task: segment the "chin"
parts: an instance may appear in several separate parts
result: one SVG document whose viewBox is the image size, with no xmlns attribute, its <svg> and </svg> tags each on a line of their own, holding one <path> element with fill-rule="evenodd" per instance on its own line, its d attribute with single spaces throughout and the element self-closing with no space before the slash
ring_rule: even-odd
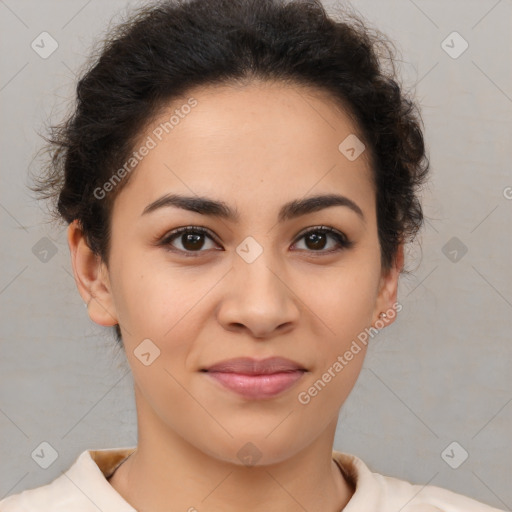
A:
<svg viewBox="0 0 512 512">
<path fill-rule="evenodd" d="M 266 429 L 265 433 L 250 435 L 236 435 L 233 439 L 227 439 L 223 441 L 217 440 L 213 443 L 210 438 L 208 448 L 203 451 L 212 457 L 222 461 L 240 466 L 253 467 L 272 465 L 280 463 L 288 459 L 300 451 L 307 443 L 300 443 L 295 434 L 283 431 L 284 436 L 274 432 L 269 436 L 271 430 Z M 211 451 L 211 444 L 215 445 L 215 451 Z"/>
</svg>

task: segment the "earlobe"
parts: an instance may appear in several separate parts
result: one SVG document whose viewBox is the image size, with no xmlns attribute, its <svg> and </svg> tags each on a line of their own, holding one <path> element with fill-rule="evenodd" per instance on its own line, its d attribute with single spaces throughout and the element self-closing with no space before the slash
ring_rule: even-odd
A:
<svg viewBox="0 0 512 512">
<path fill-rule="evenodd" d="M 105 326 L 111 326 L 118 323 L 117 316 L 113 300 L 107 268 L 101 257 L 93 252 L 88 245 L 78 220 L 76 219 L 69 225 L 67 236 L 75 282 L 82 298 L 87 305 L 90 318 L 97 324 Z"/>
</svg>

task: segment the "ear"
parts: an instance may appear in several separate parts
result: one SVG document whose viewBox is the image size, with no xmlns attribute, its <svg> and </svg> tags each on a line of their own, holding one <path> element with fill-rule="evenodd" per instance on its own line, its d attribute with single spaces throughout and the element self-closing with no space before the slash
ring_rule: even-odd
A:
<svg viewBox="0 0 512 512">
<path fill-rule="evenodd" d="M 68 227 L 67 236 L 73 270 L 76 284 L 82 298 L 88 305 L 88 314 L 95 323 L 105 326 L 112 326 L 118 323 L 117 316 L 112 296 L 107 266 L 102 260 L 100 256 L 96 254 L 89 248 L 78 220 L 74 220 Z"/>
<path fill-rule="evenodd" d="M 374 326 L 378 319 L 381 329 L 383 324 L 388 325 L 394 322 L 396 315 L 402 308 L 397 301 L 397 293 L 399 276 L 404 264 L 404 247 L 401 243 L 397 250 L 396 256 L 390 269 L 381 276 L 375 309 L 373 315 L 372 325 Z M 386 313 L 388 318 L 379 318 L 379 313 Z"/>
</svg>

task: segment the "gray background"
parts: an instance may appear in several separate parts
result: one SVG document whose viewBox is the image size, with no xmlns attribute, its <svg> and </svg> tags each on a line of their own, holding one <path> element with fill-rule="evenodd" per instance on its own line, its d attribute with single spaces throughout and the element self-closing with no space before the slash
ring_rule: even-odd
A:
<svg viewBox="0 0 512 512">
<path fill-rule="evenodd" d="M 374 471 L 418 483 L 441 486 L 507 510 L 512 510 L 512 345 L 511 340 L 512 296 L 511 247 L 512 176 L 510 171 L 512 119 L 511 0 L 403 0 L 383 1 L 360 0 L 352 3 L 374 25 L 394 40 L 402 55 L 401 71 L 407 87 L 413 88 L 422 107 L 427 143 L 432 165 L 432 178 L 423 198 L 427 222 L 418 243 L 409 248 L 408 266 L 415 273 L 402 279 L 398 296 L 404 308 L 397 321 L 372 340 L 362 373 L 341 414 L 334 448 L 360 456 Z M 136 422 L 131 375 L 123 353 L 117 350 L 111 332 L 90 322 L 72 277 L 65 230 L 44 223 L 42 206 L 35 203 L 26 189 L 27 168 L 39 165 L 32 160 L 42 141 L 37 135 L 49 115 L 56 121 L 66 112 L 73 91 L 75 75 L 83 64 L 94 40 L 106 31 L 110 18 L 141 2 L 86 0 L 51 1 L 0 0 L 1 73 L 0 82 L 2 184 L 0 200 L 0 220 L 2 228 L 0 298 L 2 315 L 0 373 L 0 497 L 50 482 L 73 463 L 81 450 L 136 445 Z M 40 468 L 30 455 L 45 440 L 58 452 L 58 459 L 47 469 Z M 30 46 L 42 31 L 48 31 L 60 47 L 44 60 Z M 459 58 L 448 56 L 441 43 L 455 30 L 470 44 Z M 454 441 L 459 444 L 451 454 L 456 462 L 465 449 L 470 457 L 455 470 L 443 460 L 442 452 Z M 461 48 L 460 41 L 447 39 L 454 52 Z M 40 247 L 54 247 L 56 254 L 42 252 Z"/>
</svg>

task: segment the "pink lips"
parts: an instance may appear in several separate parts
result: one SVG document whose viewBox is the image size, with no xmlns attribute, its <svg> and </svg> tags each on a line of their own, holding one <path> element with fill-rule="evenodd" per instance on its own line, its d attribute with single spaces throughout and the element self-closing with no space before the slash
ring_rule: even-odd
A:
<svg viewBox="0 0 512 512">
<path fill-rule="evenodd" d="M 270 398 L 289 388 L 302 377 L 306 370 L 296 362 L 280 357 L 273 357 L 262 360 L 257 360 L 249 358 L 237 358 L 218 363 L 203 370 L 210 376 L 225 387 L 247 398 L 258 399 Z"/>
</svg>

